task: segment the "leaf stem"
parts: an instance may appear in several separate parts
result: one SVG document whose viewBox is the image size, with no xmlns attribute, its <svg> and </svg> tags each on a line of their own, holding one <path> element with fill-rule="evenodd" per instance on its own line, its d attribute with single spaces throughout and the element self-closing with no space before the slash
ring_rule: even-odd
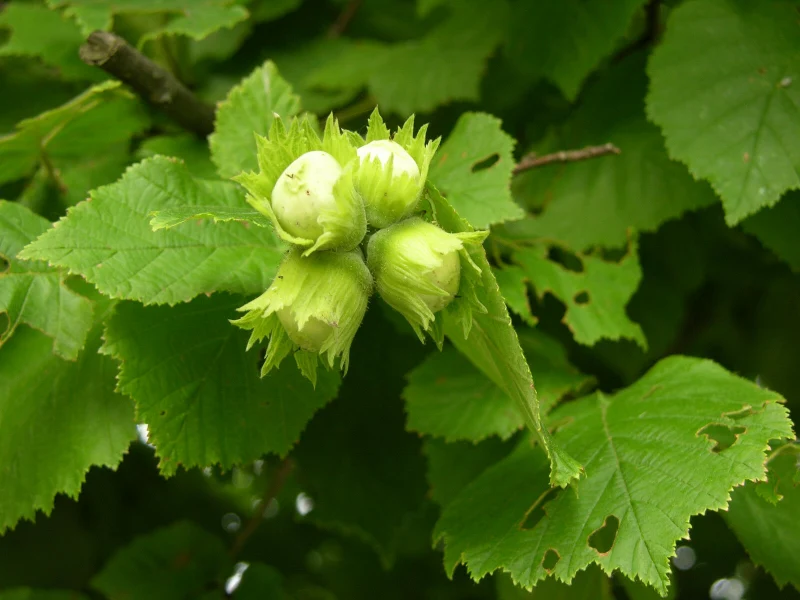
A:
<svg viewBox="0 0 800 600">
<path fill-rule="evenodd" d="M 270 503 L 280 492 L 288 477 L 294 468 L 294 463 L 291 459 L 287 458 L 280 464 L 273 477 L 266 489 L 264 495 L 260 504 L 245 526 L 236 538 L 230 550 L 230 556 L 236 558 L 248 540 L 257 529 L 263 520 L 266 511 Z"/>
<path fill-rule="evenodd" d="M 129 85 L 146 101 L 186 129 L 204 137 L 214 130 L 214 107 L 202 101 L 196 96 L 170 72 L 150 60 L 120 37 L 108 32 L 96 31 L 89 35 L 86 42 L 80 49 L 79 53 L 83 62 L 100 68 Z"/>
<path fill-rule="evenodd" d="M 67 194 L 68 189 L 60 174 L 53 164 L 49 156 L 43 147 L 40 156 L 41 162 L 49 178 L 55 185 L 61 194 Z"/>
<path fill-rule="evenodd" d="M 598 146 L 591 146 L 576 150 L 571 150 L 561 151 L 541 156 L 532 153 L 524 156 L 514 168 L 511 174 L 516 175 L 531 169 L 554 163 L 559 163 L 576 162 L 612 154 L 617 155 L 621 154 L 621 150 L 612 143 L 608 143 Z"/>
</svg>

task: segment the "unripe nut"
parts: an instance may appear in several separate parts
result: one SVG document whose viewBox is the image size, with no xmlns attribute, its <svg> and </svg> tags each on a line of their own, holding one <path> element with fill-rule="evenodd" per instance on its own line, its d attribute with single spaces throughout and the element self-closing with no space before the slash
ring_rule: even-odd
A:
<svg viewBox="0 0 800 600">
<path fill-rule="evenodd" d="M 430 309 L 434 313 L 438 312 L 450 304 L 459 290 L 461 269 L 461 264 L 458 250 L 453 250 L 442 256 L 442 263 L 424 276 L 427 281 L 439 288 L 443 291 L 447 292 L 448 296 L 420 294 L 420 298 Z"/>
<path fill-rule="evenodd" d="M 318 219 L 323 210 L 335 207 L 334 186 L 342 173 L 342 168 L 333 156 L 323 151 L 311 151 L 302 155 L 290 164 L 279 177 L 272 191 L 272 208 L 279 223 L 288 233 L 299 238 L 316 240 L 323 232 L 323 228 Z"/>
<path fill-rule="evenodd" d="M 397 177 L 402 174 L 406 174 L 416 180 L 421 175 L 417 164 L 407 151 L 397 143 L 389 140 L 375 140 L 359 148 L 357 151 L 358 156 L 361 162 L 377 158 L 384 166 L 393 155 L 393 170 L 392 174 L 393 178 Z"/>
<path fill-rule="evenodd" d="M 285 307 L 276 312 L 278 317 L 286 332 L 290 339 L 302 349 L 314 352 L 319 352 L 324 342 L 327 340 L 334 328 L 333 325 L 315 317 L 309 317 L 302 328 L 299 327 L 290 307 Z"/>
</svg>

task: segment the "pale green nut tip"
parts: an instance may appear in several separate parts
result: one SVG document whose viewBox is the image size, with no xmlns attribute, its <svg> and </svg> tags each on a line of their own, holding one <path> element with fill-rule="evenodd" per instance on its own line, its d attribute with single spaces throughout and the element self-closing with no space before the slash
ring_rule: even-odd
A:
<svg viewBox="0 0 800 600">
<path fill-rule="evenodd" d="M 392 176 L 397 177 L 403 173 L 417 180 L 420 174 L 419 168 L 415 161 L 405 149 L 397 143 L 389 140 L 377 140 L 360 147 L 357 151 L 358 157 L 362 163 L 366 160 L 378 159 L 382 165 L 386 165 L 391 158 L 393 162 L 393 169 Z"/>
<path fill-rule="evenodd" d="M 307 120 L 294 119 L 287 130 L 280 118 L 273 121 L 268 137 L 256 136 L 259 172 L 242 172 L 233 179 L 248 190 L 247 202 L 271 221 L 279 237 L 290 244 L 304 248 L 303 254 L 307 256 L 321 250 L 347 251 L 358 247 L 366 234 L 367 222 L 363 202 L 356 190 L 354 176 L 359 164 L 355 147 L 347 138 L 333 118 L 329 118 L 321 141 Z"/>
<path fill-rule="evenodd" d="M 411 155 L 398 143 L 388 140 L 376 140 L 358 148 L 359 165 L 356 177 L 356 186 L 364 202 L 367 220 L 373 227 L 380 228 L 386 227 L 408 216 L 414 209 L 418 202 L 424 183 L 421 177 L 420 167 Z"/>
<path fill-rule="evenodd" d="M 279 177 L 272 191 L 272 208 L 279 223 L 288 233 L 299 238 L 315 240 L 324 233 L 319 217 L 325 210 L 336 210 L 336 200 L 334 194 L 334 186 L 341 176 L 343 169 L 333 156 L 323 151 L 312 151 L 304 154 L 292 162 Z"/>
</svg>

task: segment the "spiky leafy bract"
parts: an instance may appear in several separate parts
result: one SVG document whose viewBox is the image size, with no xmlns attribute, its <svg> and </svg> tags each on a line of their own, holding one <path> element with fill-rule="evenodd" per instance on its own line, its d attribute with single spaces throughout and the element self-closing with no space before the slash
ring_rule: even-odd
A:
<svg viewBox="0 0 800 600">
<path fill-rule="evenodd" d="M 283 240 L 304 248 L 304 257 L 318 250 L 352 250 L 361 242 L 366 232 L 366 218 L 363 204 L 354 186 L 354 171 L 357 165 L 356 150 L 331 114 L 327 121 L 321 140 L 306 117 L 293 118 L 288 129 L 280 117 L 274 119 L 267 137 L 256 134 L 259 172 L 243 172 L 233 178 L 248 190 L 248 203 L 271 220 L 277 233 Z M 280 221 L 272 207 L 272 195 L 276 183 L 287 167 L 304 154 L 313 151 L 323 151 L 332 156 L 342 167 L 342 174 L 333 186 L 333 194 L 335 202 L 332 206 L 321 208 L 317 221 L 323 232 L 314 239 L 293 236 Z"/>
<path fill-rule="evenodd" d="M 350 347 L 364 316 L 373 287 L 373 280 L 359 250 L 348 252 L 321 252 L 305 257 L 301 248 L 293 248 L 286 256 L 273 283 L 264 294 L 237 310 L 248 313 L 232 323 L 252 332 L 248 344 L 248 349 L 264 338 L 270 338 L 261 373 L 263 377 L 290 353 L 296 350 L 295 359 L 302 373 L 315 385 L 316 379 L 317 355 L 325 356 L 328 367 L 333 367 L 336 357 L 340 357 L 340 368 L 345 374 L 348 368 Z"/>
<path fill-rule="evenodd" d="M 488 231 L 449 233 L 435 225 L 416 217 L 412 217 L 375 233 L 370 239 L 368 246 L 368 265 L 375 278 L 377 291 L 386 302 L 405 317 L 423 343 L 424 332 L 428 331 L 440 349 L 443 341 L 443 328 L 434 313 L 445 308 L 454 312 L 463 323 L 465 337 L 470 331 L 472 310 L 487 311 L 475 295 L 475 286 L 480 284 L 481 271 L 466 251 L 465 244 L 480 244 L 488 236 Z M 457 261 L 454 265 L 451 260 L 455 254 Z"/>
<path fill-rule="evenodd" d="M 387 227 L 409 216 L 417 206 L 427 179 L 430 163 L 440 143 L 440 138 L 426 142 L 427 124 L 419 128 L 418 132 L 414 135 L 414 116 L 410 117 L 392 137 L 376 107 L 369 119 L 366 141 L 356 136 L 350 137 L 361 145 L 382 140 L 391 140 L 405 150 L 415 162 L 419 170 L 418 176 L 408 172 L 394 172 L 394 155 L 384 162 L 377 156 L 366 157 L 359 161 L 355 176 L 356 187 L 364 202 L 367 220 L 372 227 L 381 228 Z"/>
</svg>

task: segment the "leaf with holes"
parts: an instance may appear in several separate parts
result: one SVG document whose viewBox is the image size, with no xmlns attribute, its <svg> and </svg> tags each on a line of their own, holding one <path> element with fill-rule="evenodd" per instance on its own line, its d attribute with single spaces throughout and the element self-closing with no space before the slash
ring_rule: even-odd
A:
<svg viewBox="0 0 800 600">
<path fill-rule="evenodd" d="M 444 314 L 444 331 L 455 347 L 477 367 L 496 385 L 505 391 L 514 402 L 525 424 L 535 435 L 549 459 L 551 466 L 551 483 L 557 486 L 565 486 L 581 475 L 581 466 L 553 441 L 547 429 L 542 425 L 539 402 L 529 367 L 524 355 L 503 298 L 482 247 L 470 246 L 467 250 L 471 259 L 481 270 L 480 285 L 474 288 L 475 296 L 485 308 L 485 312 L 473 311 L 469 329 L 465 330 L 464 323 L 449 311 Z M 428 185 L 427 196 L 436 222 L 445 230 L 452 233 L 472 231 L 472 227 L 456 213 L 452 206 L 443 198 L 433 186 Z"/>
<path fill-rule="evenodd" d="M 435 540 L 445 540 L 445 565 L 450 574 L 461 561 L 476 579 L 501 567 L 510 572 L 515 582 L 528 588 L 550 574 L 566 582 L 594 561 L 610 574 L 617 569 L 630 578 L 636 577 L 665 594 L 669 580 L 669 560 L 677 540 L 688 534 L 690 516 L 727 507 L 731 489 L 749 480 L 763 480 L 769 440 L 793 437 L 791 423 L 778 395 L 729 373 L 711 361 L 677 356 L 662 360 L 635 384 L 609 397 L 600 393 L 562 406 L 552 414 L 551 422 L 562 424 L 554 438 L 585 465 L 586 476 L 574 484 L 576 489 L 553 492 L 547 484 L 547 463 L 526 439 L 515 452 L 473 481 L 445 510 L 435 530 Z M 724 429 L 733 435 L 730 446 L 719 445 L 713 436 Z"/>
<path fill-rule="evenodd" d="M 199 597 L 201 593 L 209 589 L 222 588 L 226 577 L 233 571 L 232 561 L 222 540 L 191 522 L 181 521 L 136 538 L 128 545 L 117 551 L 91 581 L 91 587 L 110 598 L 127 598 L 133 600 L 149 598 L 180 598 Z"/>
<path fill-rule="evenodd" d="M 617 264 L 592 255 L 581 256 L 582 271 L 578 272 L 570 270 L 548 258 L 547 247 L 540 246 L 518 251 L 512 257 L 523 270 L 541 299 L 545 293 L 551 293 L 567 306 L 563 321 L 569 327 L 578 343 L 592 345 L 602 339 L 616 340 L 625 338 L 633 340 L 646 349 L 646 341 L 641 327 L 630 320 L 625 311 L 625 307 L 638 286 L 642 276 L 636 245 L 632 244 L 625 256 Z"/>
<path fill-rule="evenodd" d="M 763 207 L 774 205 L 786 190 L 800 188 L 800 28 L 794 2 L 753 3 L 742 0 L 699 0 L 683 4 L 671 12 L 663 42 L 653 52 L 648 69 L 651 80 L 647 109 L 650 119 L 662 128 L 670 156 L 686 163 L 695 177 L 708 179 L 722 198 L 728 224 L 733 225 Z"/>
<path fill-rule="evenodd" d="M 621 150 L 621 154 L 564 164 L 540 167 L 521 174 L 514 181 L 514 197 L 520 203 L 539 214 L 508 224 L 502 235 L 519 240 L 558 240 L 574 250 L 582 251 L 594 246 L 621 247 L 625 245 L 631 230 L 652 231 L 668 220 L 718 201 L 709 185 L 694 181 L 684 166 L 669 159 L 663 145 L 663 139 L 657 128 L 645 120 L 643 104 L 647 84 L 644 69 L 644 56 L 636 55 L 613 67 L 586 91 L 579 106 L 565 125 L 536 148 L 537 153 L 544 154 L 564 149 L 613 143 Z"/>
<path fill-rule="evenodd" d="M 452 132 L 435 156 L 431 165 L 429 178 L 447 198 L 457 212 L 473 226 L 480 229 L 499 222 L 521 218 L 525 213 L 512 199 L 510 191 L 511 172 L 514 165 L 513 154 L 514 140 L 502 130 L 500 119 L 484 113 L 466 113 L 461 116 Z"/>
<path fill-rule="evenodd" d="M 103 351 L 120 361 L 119 390 L 135 399 L 138 421 L 149 424 L 150 441 L 155 447 L 162 473 L 173 475 L 180 465 L 186 468 L 219 464 L 226 468 L 271 452 L 283 456 L 292 448 L 311 417 L 337 394 L 339 379 L 337 372 L 321 370 L 315 390 L 292 363 L 262 379 L 259 375 L 260 358 L 256 350 L 247 353 L 247 333 L 229 324 L 242 302 L 240 297 L 216 295 L 209 298 L 202 297 L 177 307 L 145 307 L 132 303 L 120 304 L 107 326 Z"/>
<path fill-rule="evenodd" d="M 453 348 L 447 347 L 440 353 L 434 353 L 408 375 L 408 384 L 403 394 L 407 402 L 408 428 L 423 434 L 443 437 L 446 441 L 467 440 L 475 442 L 493 435 L 506 439 L 525 425 L 524 420 L 512 398 Z M 540 414 L 546 414 L 562 397 L 585 387 L 593 379 L 581 373 L 568 362 L 565 349 L 554 339 L 535 329 L 526 329 L 519 332 L 520 343 L 531 370 L 538 394 Z"/>
<path fill-rule="evenodd" d="M 43 260 L 83 276 L 105 294 L 117 298 L 133 299 L 148 304 L 185 302 L 198 295 L 221 290 L 252 294 L 263 292 L 272 280 L 282 256 L 283 248 L 271 230 L 258 227 L 247 228 L 241 223 L 186 223 L 167 230 L 152 231 L 149 222 L 153 211 L 175 208 L 215 206 L 237 208 L 246 207 L 243 190 L 233 183 L 193 179 L 184 164 L 157 156 L 129 169 L 119 182 L 92 191 L 91 199 L 71 209 L 65 217 L 22 251 L 22 258 Z"/>
<path fill-rule="evenodd" d="M 51 223 L 18 204 L 0 201 L 0 257 L 9 263 L 8 271 L 0 273 L 0 314 L 5 313 L 9 319 L 6 329 L 0 333 L 0 347 L 4 344 L 22 323 L 39 330 L 53 340 L 53 352 L 66 359 L 75 360 L 84 344 L 92 322 L 92 302 L 70 289 L 65 283 L 65 274 L 55 269 L 45 267 L 39 263 L 15 259 L 17 253 L 28 243 L 48 228 Z"/>
<path fill-rule="evenodd" d="M 224 178 L 230 178 L 244 171 L 258 171 L 255 134 L 267 136 L 275 114 L 285 119 L 298 113 L 300 109 L 300 102 L 288 83 L 280 76 L 276 67 L 271 61 L 267 61 L 231 90 L 225 101 L 220 104 L 216 112 L 214 133 L 209 137 L 212 161 L 216 164 L 219 175 Z"/>
</svg>

